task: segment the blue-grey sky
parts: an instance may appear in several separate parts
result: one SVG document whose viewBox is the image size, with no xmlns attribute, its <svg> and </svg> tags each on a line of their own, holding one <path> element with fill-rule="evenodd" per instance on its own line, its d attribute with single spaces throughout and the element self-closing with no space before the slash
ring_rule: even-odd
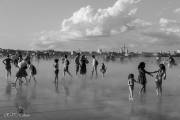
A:
<svg viewBox="0 0 180 120">
<path fill-rule="evenodd" d="M 75 50 L 79 49 L 88 50 L 96 50 L 97 48 L 112 49 L 121 47 L 124 43 L 132 50 L 140 50 L 152 51 L 180 49 L 180 0 L 0 0 L 0 48 L 27 49 L 46 49 L 69 50 Z"/>
</svg>

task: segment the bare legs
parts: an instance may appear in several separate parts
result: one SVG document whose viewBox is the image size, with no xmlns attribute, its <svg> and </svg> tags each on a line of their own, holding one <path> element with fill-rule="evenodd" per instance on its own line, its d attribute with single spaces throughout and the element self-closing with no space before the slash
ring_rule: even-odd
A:
<svg viewBox="0 0 180 120">
<path fill-rule="evenodd" d="M 93 67 L 91 79 L 92 77 L 93 79 L 94 71 L 96 75 L 96 78 L 98 78 L 97 67 Z"/>
</svg>

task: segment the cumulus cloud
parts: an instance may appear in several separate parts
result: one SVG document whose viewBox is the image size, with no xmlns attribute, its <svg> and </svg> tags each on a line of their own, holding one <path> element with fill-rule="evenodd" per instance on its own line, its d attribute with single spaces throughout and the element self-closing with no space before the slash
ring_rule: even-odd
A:
<svg viewBox="0 0 180 120">
<path fill-rule="evenodd" d="M 174 10 L 174 13 L 178 13 L 179 15 L 180 11 L 180 8 L 178 8 Z"/>
<path fill-rule="evenodd" d="M 172 27 L 173 25 L 173 27 L 177 26 L 180 27 L 180 22 L 179 22 L 175 20 L 168 19 L 164 18 L 161 18 L 159 22 L 160 26 L 163 27 Z"/>
<path fill-rule="evenodd" d="M 172 20 L 164 18 L 161 18 L 159 22 L 160 26 L 160 30 L 168 33 L 180 33 L 180 22 L 176 21 L 177 20 Z"/>
<path fill-rule="evenodd" d="M 97 10 L 90 6 L 83 7 L 78 10 L 78 11 L 74 12 L 72 16 L 70 18 L 64 19 L 60 28 L 58 31 L 47 31 L 41 32 L 41 33 L 38 39 L 38 44 L 45 45 L 50 45 L 52 46 L 58 42 L 62 42 L 80 40 L 89 40 L 90 37 L 108 36 L 116 34 L 127 31 L 128 30 L 132 30 L 135 26 L 135 24 L 147 25 L 149 23 L 145 23 L 145 21 L 139 20 L 135 17 L 135 15 L 138 9 L 137 10 L 136 4 L 141 1 L 139 0 L 117 0 L 114 4 L 113 6 L 103 9 L 97 9 Z"/>
<path fill-rule="evenodd" d="M 180 35 L 173 33 L 169 33 L 161 31 L 145 31 L 147 32 L 142 32 L 142 35 L 152 38 L 153 38 L 153 40 L 151 44 L 156 45 L 164 46 L 168 46 L 171 47 L 169 46 L 179 45 L 180 43 Z"/>
</svg>

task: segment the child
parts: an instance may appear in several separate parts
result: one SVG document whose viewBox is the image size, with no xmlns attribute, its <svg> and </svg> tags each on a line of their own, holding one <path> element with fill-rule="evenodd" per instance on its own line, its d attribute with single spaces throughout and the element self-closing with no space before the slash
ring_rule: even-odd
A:
<svg viewBox="0 0 180 120">
<path fill-rule="evenodd" d="M 128 79 L 129 93 L 129 100 L 133 100 L 133 96 L 134 88 L 134 82 L 138 82 L 134 79 L 134 74 L 130 74 L 128 75 Z"/>
<path fill-rule="evenodd" d="M 93 60 L 92 61 L 92 68 L 93 66 L 92 73 L 92 77 L 93 79 L 94 72 L 95 70 L 96 75 L 96 79 L 98 76 L 97 69 L 98 63 L 97 58 L 96 60 L 95 55 L 92 55 Z"/>
<path fill-rule="evenodd" d="M 104 74 L 105 74 L 107 69 L 104 63 L 102 63 L 100 71 L 102 74 L 102 78 L 104 78 Z"/>
<path fill-rule="evenodd" d="M 64 65 L 64 78 L 66 73 L 68 73 L 72 78 L 72 75 L 69 71 L 69 65 L 70 63 L 68 59 L 67 60 L 67 55 L 65 55 L 64 58 L 64 63 L 63 61 Z"/>
<path fill-rule="evenodd" d="M 54 59 L 55 65 L 54 63 L 55 73 L 55 84 L 58 80 L 59 68 L 59 59 Z"/>
<path fill-rule="evenodd" d="M 37 82 L 35 78 L 35 76 L 37 73 L 36 67 L 29 61 L 28 62 L 28 67 L 30 71 L 30 74 L 29 83 L 32 77 L 33 78 L 35 83 Z"/>
<path fill-rule="evenodd" d="M 156 90 L 157 96 L 162 95 L 162 80 L 164 79 L 165 81 L 166 77 L 166 68 L 164 64 L 160 64 L 159 66 L 159 70 L 158 70 L 152 73 L 157 73 L 155 81 L 156 85 Z"/>
<path fill-rule="evenodd" d="M 139 93 L 141 94 L 146 92 L 146 83 L 147 85 L 146 74 L 147 74 L 153 77 L 151 73 L 145 70 L 145 63 L 144 62 L 140 62 L 138 66 L 139 75 L 138 76 L 138 81 L 142 86 L 142 87 Z"/>
</svg>

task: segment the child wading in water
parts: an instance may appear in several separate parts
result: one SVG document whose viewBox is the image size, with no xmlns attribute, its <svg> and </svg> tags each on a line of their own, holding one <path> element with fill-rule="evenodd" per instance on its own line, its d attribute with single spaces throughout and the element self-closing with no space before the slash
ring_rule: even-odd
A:
<svg viewBox="0 0 180 120">
<path fill-rule="evenodd" d="M 30 74 L 29 83 L 31 80 L 31 78 L 33 78 L 35 83 L 37 82 L 35 76 L 37 73 L 36 67 L 29 61 L 28 62 L 28 69 L 30 70 Z"/>
<path fill-rule="evenodd" d="M 133 100 L 133 96 L 134 88 L 134 82 L 138 82 L 134 79 L 134 74 L 129 74 L 128 79 L 129 93 L 129 100 Z"/>
<path fill-rule="evenodd" d="M 142 87 L 139 93 L 141 94 L 146 92 L 146 83 L 147 85 L 146 74 L 147 74 L 153 77 L 153 74 L 152 76 L 151 72 L 146 71 L 145 68 L 145 63 L 144 62 L 140 62 L 138 66 L 139 75 L 138 76 L 138 81 L 142 86 Z"/>
<path fill-rule="evenodd" d="M 55 83 L 58 82 L 58 78 L 59 70 L 59 59 L 54 59 L 55 65 L 54 63 L 55 72 L 54 70 L 55 74 L 55 82 L 54 80 Z"/>
<path fill-rule="evenodd" d="M 166 68 L 164 64 L 160 64 L 159 66 L 159 70 L 158 70 L 152 73 L 157 73 L 155 80 L 156 86 L 156 90 L 157 96 L 162 95 L 162 80 L 164 79 L 165 81 L 166 77 Z"/>
<path fill-rule="evenodd" d="M 102 78 L 104 78 L 104 74 L 106 73 L 107 68 L 104 63 L 102 63 L 100 71 L 102 74 Z"/>
</svg>

